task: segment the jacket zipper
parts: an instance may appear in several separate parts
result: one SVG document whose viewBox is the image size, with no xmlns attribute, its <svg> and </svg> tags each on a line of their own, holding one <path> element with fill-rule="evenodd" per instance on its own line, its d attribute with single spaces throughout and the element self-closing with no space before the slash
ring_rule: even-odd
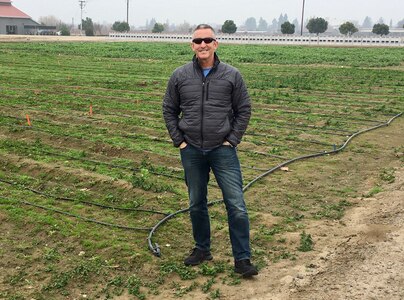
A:
<svg viewBox="0 0 404 300">
<path fill-rule="evenodd" d="M 206 81 L 206 79 L 212 72 L 215 67 L 214 65 L 211 70 L 206 77 L 204 76 L 202 68 L 200 68 L 203 80 L 202 81 L 202 96 L 201 115 L 201 148 L 203 149 L 204 144 L 203 127 L 204 113 L 205 99 L 206 101 L 208 97 L 208 93 L 209 81 Z"/>
<path fill-rule="evenodd" d="M 206 79 L 204 76 L 202 83 L 202 96 L 201 113 L 201 147 L 203 149 L 204 140 L 203 133 L 203 129 L 204 111 L 205 93 L 205 83 Z"/>
</svg>

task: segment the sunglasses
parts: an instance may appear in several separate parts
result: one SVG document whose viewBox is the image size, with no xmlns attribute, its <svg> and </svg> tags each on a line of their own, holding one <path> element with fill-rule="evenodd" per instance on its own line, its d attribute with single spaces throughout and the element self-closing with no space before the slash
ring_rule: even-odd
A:
<svg viewBox="0 0 404 300">
<path fill-rule="evenodd" d="M 209 44 L 213 42 L 214 41 L 216 41 L 216 39 L 208 37 L 209 38 L 196 38 L 191 41 L 196 44 L 201 44 L 203 41 L 205 44 Z"/>
</svg>

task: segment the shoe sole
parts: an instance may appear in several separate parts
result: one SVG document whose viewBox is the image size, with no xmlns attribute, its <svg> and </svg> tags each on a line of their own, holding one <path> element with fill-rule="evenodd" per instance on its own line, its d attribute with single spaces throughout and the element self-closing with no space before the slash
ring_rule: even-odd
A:
<svg viewBox="0 0 404 300">
<path fill-rule="evenodd" d="M 185 266 L 196 266 L 204 262 L 205 261 L 211 261 L 213 258 L 213 256 L 209 255 L 211 256 L 206 257 L 202 260 L 198 262 L 194 263 L 185 263 L 184 261 Z"/>
<path fill-rule="evenodd" d="M 249 270 L 243 273 L 241 271 L 235 270 L 235 272 L 239 274 L 244 278 L 250 278 L 250 277 L 258 275 L 258 272 L 255 270 Z"/>
</svg>

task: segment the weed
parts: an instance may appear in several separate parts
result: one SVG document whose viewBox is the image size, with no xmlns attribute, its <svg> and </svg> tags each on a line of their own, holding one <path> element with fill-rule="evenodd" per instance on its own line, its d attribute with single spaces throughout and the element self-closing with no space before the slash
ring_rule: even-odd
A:
<svg viewBox="0 0 404 300">
<path fill-rule="evenodd" d="M 394 169 L 384 169 L 382 173 L 379 175 L 380 179 L 390 184 L 394 182 L 395 180 Z"/>
<path fill-rule="evenodd" d="M 24 277 L 28 274 L 23 271 L 19 271 L 18 274 L 8 277 L 10 278 L 6 281 L 12 285 L 18 285 L 22 283 L 24 278 Z"/>
<path fill-rule="evenodd" d="M 161 271 L 165 274 L 175 273 L 179 275 L 179 277 L 183 280 L 188 280 L 195 279 L 197 276 L 197 272 L 192 268 L 179 263 L 173 262 L 167 262 L 169 263 L 164 263 L 161 267 Z"/>
<path fill-rule="evenodd" d="M 186 294 L 187 294 L 195 289 L 198 285 L 198 283 L 194 282 L 192 282 L 192 284 L 188 286 L 181 286 L 180 284 L 176 283 L 173 282 L 173 287 L 175 290 L 174 295 L 177 297 L 182 297 Z"/>
<path fill-rule="evenodd" d="M 377 194 L 383 191 L 382 187 L 381 187 L 377 185 L 378 186 L 373 187 L 369 192 L 363 195 L 365 198 L 369 198 L 372 197 Z"/>
<path fill-rule="evenodd" d="M 312 238 L 310 234 L 307 234 L 303 231 L 300 235 L 300 245 L 298 248 L 299 251 L 304 252 L 312 251 L 313 249 L 313 242 Z"/>
<path fill-rule="evenodd" d="M 204 275 L 205 276 L 215 276 L 220 273 L 223 273 L 225 270 L 226 266 L 224 262 L 214 262 L 213 266 L 212 264 L 204 263 L 200 265 L 200 274 Z"/>
<path fill-rule="evenodd" d="M 56 248 L 45 248 L 44 259 L 48 261 L 55 262 L 59 261 L 60 257 L 60 255 Z"/>
<path fill-rule="evenodd" d="M 129 294 L 136 296 L 139 300 L 143 300 L 146 298 L 145 294 L 140 291 L 141 285 L 142 287 L 142 281 L 135 275 L 133 275 L 129 277 L 126 282 L 126 286 L 128 289 Z"/>
<path fill-rule="evenodd" d="M 215 282 L 214 278 L 212 278 L 208 279 L 201 287 L 201 290 L 205 293 L 207 293 L 211 288 Z"/>
<path fill-rule="evenodd" d="M 61 289 L 65 288 L 68 284 L 72 276 L 69 272 L 62 272 L 52 276 L 49 283 L 46 285 L 45 285 L 43 289 L 46 291 L 57 289 Z"/>
<path fill-rule="evenodd" d="M 212 300 L 215 299 L 220 299 L 221 295 L 221 293 L 219 289 L 217 289 L 215 290 L 210 293 L 210 297 Z"/>
<path fill-rule="evenodd" d="M 343 217 L 346 207 L 348 207 L 352 205 L 349 201 L 345 200 L 342 200 L 337 203 L 329 203 L 331 204 L 326 203 L 321 205 L 322 210 L 319 211 L 315 213 L 314 218 L 319 219 L 323 218 L 336 219 L 340 219 Z"/>
</svg>

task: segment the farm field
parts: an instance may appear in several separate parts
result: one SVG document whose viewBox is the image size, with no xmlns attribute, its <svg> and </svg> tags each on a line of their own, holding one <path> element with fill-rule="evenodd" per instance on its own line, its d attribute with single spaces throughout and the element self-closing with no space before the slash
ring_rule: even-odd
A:
<svg viewBox="0 0 404 300">
<path fill-rule="evenodd" d="M 337 48 L 235 45 L 221 45 L 218 50 L 220 59 L 237 67 L 243 75 L 252 98 L 253 112 L 246 134 L 238 149 L 244 177 L 246 199 L 251 221 L 253 258 L 261 273 L 256 282 L 244 281 L 234 274 L 224 205 L 220 202 L 210 207 L 214 261 L 195 268 L 183 267 L 183 258 L 193 246 L 189 219 L 186 213 L 179 214 L 160 226 L 148 241 L 151 229 L 163 218 L 187 207 L 188 200 L 178 150 L 172 146 L 162 118 L 161 104 L 168 78 L 175 68 L 188 62 L 192 56 L 189 45 L 164 43 L 0 42 L 0 286 L 0 299 L 164 299 L 168 298 L 199 299 L 237 299 L 237 292 L 245 291 L 245 299 L 269 299 L 269 288 L 280 289 L 281 269 L 292 269 L 298 265 L 309 266 L 310 255 L 318 255 L 326 246 L 327 234 L 339 236 L 329 228 L 347 227 L 346 215 L 387 192 L 402 191 L 404 139 L 404 123 L 401 114 L 404 110 L 404 48 Z M 320 157 L 300 160 L 255 181 L 273 168 L 293 159 L 311 155 Z M 209 194 L 211 201 L 221 200 L 220 190 L 212 176 Z M 309 293 L 304 284 L 297 284 L 287 293 Z M 361 134 L 342 149 L 350 137 L 377 126 L 381 128 Z M 402 209 L 402 199 L 391 202 L 390 209 Z M 249 290 L 254 285 L 261 287 L 260 294 Z M 400 298 L 400 293 L 392 288 L 390 296 Z M 322 155 L 340 149 L 340 153 Z"/>
</svg>

